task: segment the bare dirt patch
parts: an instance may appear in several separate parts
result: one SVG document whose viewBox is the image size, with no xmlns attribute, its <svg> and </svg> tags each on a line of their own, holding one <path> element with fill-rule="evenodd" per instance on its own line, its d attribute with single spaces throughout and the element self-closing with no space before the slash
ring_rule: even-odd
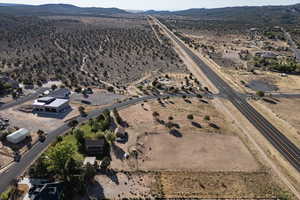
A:
<svg viewBox="0 0 300 200">
<path fill-rule="evenodd" d="M 236 134 L 231 124 L 225 120 L 224 116 L 216 110 L 209 100 L 202 101 L 196 98 L 182 99 L 183 98 L 163 99 L 160 103 L 157 101 L 151 101 L 146 103 L 133 106 L 120 112 L 120 116 L 130 125 L 127 131 L 129 135 L 129 141 L 125 144 L 116 144 L 118 152 L 129 153 L 136 148 L 138 152 L 138 160 L 128 160 L 118 159 L 119 156 L 112 155 L 113 159 L 112 166 L 114 169 L 125 170 L 135 170 L 137 169 L 147 171 L 170 170 L 216 171 L 255 171 L 259 169 L 259 165 L 255 159 Z M 174 128 L 167 128 L 165 124 L 170 123 L 174 124 Z M 193 120 L 187 119 L 187 115 L 193 115 Z M 153 117 L 154 111 L 158 113 L 159 117 Z M 211 127 L 211 124 L 215 124 L 218 128 Z M 209 116 L 210 120 L 205 120 L 205 116 Z"/>
<path fill-rule="evenodd" d="M 149 174 L 139 173 L 119 173 L 121 172 L 113 174 L 113 176 L 103 175 L 98 175 L 94 178 L 98 184 L 95 185 L 89 189 L 89 193 L 96 197 L 100 198 L 119 199 L 126 197 L 127 198 L 151 198 L 152 194 L 156 189 L 157 185 L 155 175 L 148 173 Z M 104 188 L 101 187 L 104 186 Z"/>
<path fill-rule="evenodd" d="M 200 133 L 184 133 L 181 138 L 177 138 L 167 133 L 163 133 L 158 135 L 149 135 L 141 138 L 138 142 L 140 144 L 144 144 L 139 149 L 142 153 L 139 157 L 138 161 L 139 169 L 147 171 L 166 170 L 177 170 L 208 171 L 254 171 L 258 169 L 258 165 L 253 157 L 238 137 L 233 136 L 213 135 L 203 135 Z"/>
</svg>

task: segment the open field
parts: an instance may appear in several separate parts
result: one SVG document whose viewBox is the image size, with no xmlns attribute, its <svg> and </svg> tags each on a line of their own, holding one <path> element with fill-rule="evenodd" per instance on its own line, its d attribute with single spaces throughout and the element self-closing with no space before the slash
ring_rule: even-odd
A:
<svg viewBox="0 0 300 200">
<path fill-rule="evenodd" d="M 117 159 L 112 164 L 113 168 L 120 169 L 127 169 L 134 168 L 146 171 L 169 170 L 217 171 L 255 171 L 259 169 L 259 165 L 253 156 L 238 137 L 233 126 L 225 120 L 219 112 L 207 100 L 207 104 L 202 102 L 198 99 L 185 99 L 177 98 L 175 99 L 165 100 L 163 104 L 156 102 L 148 102 L 143 105 L 136 105 L 124 110 L 120 111 L 120 115 L 129 125 L 128 131 L 129 135 L 129 141 L 125 144 L 117 144 L 119 148 L 122 148 L 124 152 L 129 152 L 136 147 L 139 153 L 137 161 L 129 161 L 128 166 L 123 162 Z M 164 125 L 159 123 L 152 114 L 155 112 L 159 113 L 159 119 L 166 123 L 170 122 L 174 124 L 174 128 L 168 128 Z M 186 119 L 189 114 L 193 114 L 193 120 Z M 216 124 L 219 128 L 214 128 L 210 126 L 211 123 Z M 148 127 L 145 131 L 141 132 L 142 127 Z M 205 116 L 209 116 L 209 121 L 204 119 Z"/>
<path fill-rule="evenodd" d="M 93 196 L 103 198 L 103 197 L 111 199 L 132 198 L 148 198 L 153 197 L 152 193 L 156 192 L 158 183 L 157 182 L 156 175 L 150 173 L 146 174 L 142 173 L 129 173 L 115 172 L 111 172 L 111 175 L 97 175 L 95 179 L 97 184 L 92 185 L 89 191 Z"/>
<path fill-rule="evenodd" d="M 142 145 L 138 149 L 141 154 L 138 158 L 138 165 L 139 170 L 148 171 L 155 171 L 159 170 L 176 171 L 181 170 L 186 171 L 256 171 L 259 167 L 255 160 L 248 150 L 240 140 L 239 138 L 233 136 L 213 135 L 204 135 L 199 130 L 199 133 L 185 133 L 180 137 L 175 137 L 167 133 L 155 134 L 141 137 L 137 143 Z"/>
<path fill-rule="evenodd" d="M 237 130 L 234 125 L 224 119 L 223 115 L 215 109 L 210 100 L 205 100 L 207 103 L 202 102 L 196 98 L 187 99 L 177 98 L 171 99 L 161 100 L 161 103 L 154 101 L 150 101 L 127 108 L 119 112 L 121 118 L 129 124 L 129 128 L 126 129 L 129 135 L 129 139 L 127 143 L 115 143 L 115 150 L 112 151 L 112 157 L 111 168 L 117 171 L 127 171 L 127 173 L 133 173 L 137 170 L 142 171 L 146 174 L 153 172 L 157 173 L 156 182 L 159 186 L 152 188 L 151 193 L 168 198 L 176 198 L 180 197 L 189 198 L 217 198 L 219 195 L 226 198 L 252 198 L 256 197 L 269 198 L 280 195 L 283 193 L 279 186 L 273 179 L 271 175 L 256 158 L 252 151 L 247 148 L 237 134 Z M 131 157 L 127 160 L 122 159 L 117 152 L 130 152 L 135 149 L 138 153 L 137 160 Z M 169 129 L 157 121 L 162 120 L 166 123 L 171 122 L 180 126 Z M 209 126 L 209 123 L 216 123 L 220 128 L 217 130 Z M 188 114 L 193 114 L 194 118 L 193 120 L 186 119 Z M 202 128 L 193 126 L 192 122 L 200 123 Z M 210 121 L 203 119 L 206 115 L 210 115 Z M 160 113 L 157 117 L 152 116 L 154 112 Z M 144 131 L 141 131 L 143 126 L 148 128 Z M 169 116 L 173 116 L 171 121 Z M 105 192 L 106 186 L 103 186 Z"/>
</svg>

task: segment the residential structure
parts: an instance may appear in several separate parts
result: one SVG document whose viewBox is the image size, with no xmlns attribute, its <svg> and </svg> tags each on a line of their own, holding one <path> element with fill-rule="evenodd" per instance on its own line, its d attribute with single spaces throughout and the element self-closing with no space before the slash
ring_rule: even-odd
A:
<svg viewBox="0 0 300 200">
<path fill-rule="evenodd" d="M 33 110 L 36 112 L 43 112 L 58 113 L 62 113 L 69 109 L 70 108 L 69 101 L 68 99 L 61 99 L 53 97 L 43 97 L 34 101 L 33 105 Z"/>
<path fill-rule="evenodd" d="M 30 131 L 24 128 L 20 129 L 16 131 L 13 133 L 12 133 L 6 137 L 7 141 L 12 142 L 10 143 L 16 144 L 20 142 L 26 138 L 28 136 L 30 136 Z"/>
<path fill-rule="evenodd" d="M 85 141 L 85 145 L 86 153 L 89 155 L 96 155 L 103 154 L 105 149 L 106 143 L 105 139 L 103 138 L 95 140 L 86 139 Z"/>
<path fill-rule="evenodd" d="M 48 184 L 34 185 L 31 189 L 30 187 L 29 196 L 30 200 L 62 200 L 63 198 L 63 184 L 61 183 L 46 183 Z"/>
<path fill-rule="evenodd" d="M 96 157 L 86 157 L 83 164 L 85 167 L 89 162 L 89 164 L 94 166 L 96 162 Z"/>
</svg>

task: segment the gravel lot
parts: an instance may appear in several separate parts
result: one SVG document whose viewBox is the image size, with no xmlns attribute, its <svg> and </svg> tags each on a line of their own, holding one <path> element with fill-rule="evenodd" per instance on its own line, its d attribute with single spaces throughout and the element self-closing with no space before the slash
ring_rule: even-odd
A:
<svg viewBox="0 0 300 200">
<path fill-rule="evenodd" d="M 89 95 L 88 97 L 84 97 L 84 94 L 74 93 L 71 95 L 71 101 L 81 102 L 82 100 L 87 101 L 92 103 L 89 105 L 98 106 L 114 103 L 118 100 L 121 100 L 126 98 L 126 96 L 116 94 L 107 92 L 102 90 L 95 90 L 93 94 Z"/>
</svg>

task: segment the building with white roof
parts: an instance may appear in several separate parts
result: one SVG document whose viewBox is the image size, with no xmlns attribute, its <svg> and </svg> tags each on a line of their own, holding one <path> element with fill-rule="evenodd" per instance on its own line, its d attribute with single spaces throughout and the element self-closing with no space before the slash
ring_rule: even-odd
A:
<svg viewBox="0 0 300 200">
<path fill-rule="evenodd" d="M 67 99 L 61 99 L 53 97 L 43 97 L 34 101 L 33 106 L 34 111 L 39 112 L 43 112 L 58 113 L 62 113 L 69 109 L 69 100 Z"/>
<path fill-rule="evenodd" d="M 24 128 L 20 129 L 16 131 L 15 132 L 10 134 L 6 137 L 7 141 L 12 142 L 10 143 L 16 144 L 20 142 L 26 138 L 26 137 L 30 135 L 30 131 Z"/>
</svg>

